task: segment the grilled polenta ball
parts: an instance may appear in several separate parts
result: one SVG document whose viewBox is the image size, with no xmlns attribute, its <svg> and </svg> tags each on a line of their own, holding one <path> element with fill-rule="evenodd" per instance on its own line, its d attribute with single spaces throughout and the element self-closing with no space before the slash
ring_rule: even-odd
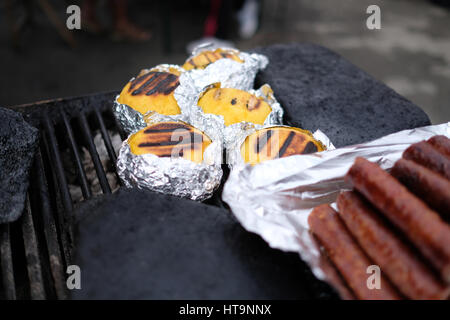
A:
<svg viewBox="0 0 450 320">
<path fill-rule="evenodd" d="M 179 79 L 180 71 L 170 67 L 169 72 L 159 71 L 156 69 L 141 71 L 139 75 L 128 83 L 123 89 L 118 98 L 119 103 L 127 105 L 142 114 L 152 111 L 165 115 L 171 115 L 180 114 L 180 109 L 174 97 L 174 91 L 179 84 Z"/>
<path fill-rule="evenodd" d="M 224 50 L 219 48 L 215 50 L 207 50 L 200 53 L 193 57 L 188 59 L 182 67 L 186 70 L 197 69 L 204 69 L 210 64 L 220 59 L 226 58 L 231 59 L 240 63 L 244 62 L 237 54 L 237 53 L 231 50 Z"/>
<path fill-rule="evenodd" d="M 281 127 L 272 127 L 259 130 L 249 135 L 241 146 L 240 152 L 245 162 L 253 165 L 268 160 L 286 157 L 293 155 L 306 154 L 323 151 L 325 148 L 323 144 L 315 139 L 309 131 L 297 128 L 280 126 Z"/>
<path fill-rule="evenodd" d="M 133 154 L 138 155 L 151 153 L 159 157 L 180 157 L 198 163 L 203 162 L 203 154 L 205 150 L 212 142 L 209 137 L 197 129 L 185 123 L 177 122 L 163 122 L 150 125 L 131 135 L 128 139 L 128 143 Z"/>
<path fill-rule="evenodd" d="M 242 90 L 230 88 L 217 88 L 213 87 L 204 92 L 198 102 L 198 106 L 202 109 L 204 113 L 209 113 L 223 116 L 226 126 L 243 121 L 250 122 L 256 124 L 263 124 L 265 120 L 272 110 L 268 103 L 262 98 Z"/>
</svg>

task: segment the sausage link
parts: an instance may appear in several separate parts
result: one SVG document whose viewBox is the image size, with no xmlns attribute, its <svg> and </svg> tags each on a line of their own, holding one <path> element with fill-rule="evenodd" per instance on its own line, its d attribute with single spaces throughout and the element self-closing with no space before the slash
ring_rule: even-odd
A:
<svg viewBox="0 0 450 320">
<path fill-rule="evenodd" d="M 346 181 L 348 182 L 367 199 L 396 226 L 405 233 L 410 240 L 435 267 L 440 273 L 445 282 L 450 283 L 450 226 L 443 222 L 437 213 L 433 211 L 406 189 L 403 185 L 377 165 L 368 161 L 363 158 L 357 158 L 352 166 L 346 176 Z"/>
<path fill-rule="evenodd" d="M 436 172 L 450 180 L 450 160 L 441 153 L 430 144 L 425 141 L 423 141 L 412 145 L 405 150 L 403 154 L 404 159 L 411 160 L 428 168 L 431 170 Z"/>
<path fill-rule="evenodd" d="M 381 289 L 369 289 L 367 282 L 368 277 L 367 268 L 373 264 L 354 240 L 349 233 L 336 212 L 328 205 L 322 205 L 315 208 L 308 217 L 308 222 L 312 232 L 323 246 L 331 260 L 355 295 L 358 299 L 379 300 L 383 300 L 400 299 L 401 297 L 382 274 L 381 277 Z"/>
<path fill-rule="evenodd" d="M 450 139 L 445 136 L 441 135 L 438 135 L 431 138 L 427 141 L 430 144 L 436 149 L 447 157 L 450 158 Z"/>
<path fill-rule="evenodd" d="M 395 164 L 390 173 L 413 193 L 425 202 L 433 209 L 440 213 L 443 218 L 449 221 L 450 219 L 450 181 L 444 178 L 438 174 L 412 161 L 404 159 L 400 159 Z"/>
<path fill-rule="evenodd" d="M 450 288 L 443 285 L 441 281 L 425 266 L 406 244 L 387 227 L 383 220 L 379 217 L 377 212 L 359 195 L 354 192 L 342 192 L 338 197 L 337 202 L 340 216 L 351 233 L 369 257 L 380 267 L 383 272 L 400 291 L 406 296 L 412 299 L 430 300 L 431 299 L 447 299 Z"/>
</svg>

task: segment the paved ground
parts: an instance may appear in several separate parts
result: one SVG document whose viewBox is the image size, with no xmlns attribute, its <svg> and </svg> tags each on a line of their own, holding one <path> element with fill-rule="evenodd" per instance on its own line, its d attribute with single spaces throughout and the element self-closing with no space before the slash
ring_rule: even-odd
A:
<svg viewBox="0 0 450 320">
<path fill-rule="evenodd" d="M 450 10 L 436 5 L 427 0 L 282 0 L 265 0 L 261 28 L 252 40 L 236 40 L 237 48 L 245 49 L 273 43 L 299 41 L 315 42 L 336 51 L 358 66 L 385 83 L 423 108 L 434 123 L 450 121 Z M 11 105 L 64 96 L 72 96 L 101 91 L 119 90 L 127 80 L 141 68 L 165 62 L 180 63 L 186 58 L 184 48 L 188 42 L 200 36 L 206 9 L 198 4 L 195 8 L 190 0 L 172 9 L 173 49 L 172 54 L 165 54 L 162 49 L 161 20 L 158 16 L 158 7 L 154 1 L 136 0 L 132 6 L 132 15 L 142 25 L 153 29 L 154 37 L 151 42 L 143 44 L 131 44 L 115 43 L 106 38 L 92 37 L 77 31 L 75 35 L 80 45 L 74 50 L 64 45 L 41 14 L 37 15 L 36 24 L 23 37 L 25 44 L 20 52 L 13 51 L 9 45 L 4 10 L 0 6 L 0 60 L 2 64 L 2 74 L 0 78 L 0 105 Z M 380 5 L 382 29 L 371 31 L 366 28 L 366 8 L 371 4 Z M 65 9 L 58 0 L 60 12 L 63 18 Z"/>
</svg>

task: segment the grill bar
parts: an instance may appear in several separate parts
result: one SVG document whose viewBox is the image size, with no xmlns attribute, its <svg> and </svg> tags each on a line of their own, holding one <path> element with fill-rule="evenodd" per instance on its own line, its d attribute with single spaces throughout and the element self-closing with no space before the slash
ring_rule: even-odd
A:
<svg viewBox="0 0 450 320">
<path fill-rule="evenodd" d="M 48 190 L 40 151 L 38 149 L 35 160 L 34 169 L 35 169 L 39 195 L 42 220 L 47 249 L 50 262 L 50 267 L 56 293 L 57 299 L 63 299 L 67 298 L 67 294 L 65 284 L 65 277 L 63 269 L 64 264 L 62 258 L 57 236 L 57 231 L 50 203 Z"/>
<path fill-rule="evenodd" d="M 115 164 L 117 159 L 116 153 L 115 152 L 104 122 L 99 110 L 95 108 L 95 112 L 96 118 L 99 124 L 100 129 L 105 145 L 107 151 L 111 161 Z"/>
<path fill-rule="evenodd" d="M 57 235 L 59 235 L 59 239 L 62 249 L 64 260 L 65 263 L 71 261 L 71 255 L 70 248 L 66 231 L 64 213 L 61 212 L 65 210 L 62 208 L 55 208 L 56 212 L 55 219 L 55 223 L 58 231 Z M 47 157 L 50 153 L 49 148 L 49 144 L 46 139 L 42 139 L 41 144 L 42 147 L 46 152 Z M 53 172 L 52 176 L 53 180 L 53 185 L 56 185 L 57 183 L 56 173 L 54 172 L 54 168 L 50 168 Z M 51 200 L 50 196 L 47 200 Z M 41 156 L 44 154 L 41 152 Z M 45 170 L 43 167 L 44 172 L 45 174 Z M 48 204 L 50 207 L 50 202 Z"/>
<path fill-rule="evenodd" d="M 65 128 L 67 132 L 67 136 L 75 159 L 78 175 L 79 180 L 82 192 L 84 199 L 89 199 L 92 195 L 87 179 L 83 166 L 82 162 L 73 133 L 72 127 L 71 126 L 64 111 L 65 110 L 61 110 L 61 114 Z"/>
<path fill-rule="evenodd" d="M 72 224 L 76 217 L 73 217 L 74 199 L 71 192 L 78 197 L 79 189 L 72 190 L 68 182 L 73 172 L 83 199 L 94 198 L 94 184 L 98 183 L 104 193 L 111 193 L 111 187 L 108 180 L 110 171 L 116 174 L 115 165 L 117 158 L 114 147 L 111 131 L 117 132 L 119 129 L 111 109 L 112 93 L 80 98 L 61 99 L 12 108 L 23 113 L 26 120 L 32 125 L 39 128 L 41 135 L 40 144 L 36 151 L 30 174 L 30 187 L 27 194 L 23 215 L 17 222 L 0 225 L 0 299 L 66 299 L 70 296 L 66 284 L 66 267 L 72 262 L 73 238 Z M 81 145 L 89 151 L 91 164 L 86 166 L 84 157 L 88 156 L 81 152 Z M 102 135 L 103 145 L 99 146 L 92 133 Z M 113 166 L 103 167 L 102 159 L 105 155 Z M 93 182 L 89 179 L 91 172 L 99 178 Z M 105 154 L 100 157 L 97 151 L 99 147 Z M 64 157 L 66 153 L 70 155 L 68 159 Z"/>
<path fill-rule="evenodd" d="M 43 118 L 43 124 L 46 131 L 49 142 L 48 144 L 50 153 L 50 157 L 52 161 L 54 166 L 54 170 L 56 174 L 58 181 L 59 188 L 62 196 L 62 201 L 66 212 L 72 211 L 73 207 L 72 201 L 69 190 L 63 167 L 62 161 L 59 153 L 57 140 L 55 134 L 54 128 L 46 113 Z"/>
<path fill-rule="evenodd" d="M 79 118 L 79 122 L 89 151 L 90 152 L 99 181 L 101 187 L 104 193 L 112 193 L 104 170 L 97 151 L 94 143 L 87 119 L 84 113 L 80 113 Z"/>
<path fill-rule="evenodd" d="M 0 255 L 1 253 L 0 262 L 2 275 L 3 287 L 4 292 L 6 300 L 15 300 L 16 298 L 15 280 L 14 278 L 12 258 L 11 250 L 10 233 L 10 224 L 0 224 Z"/>
<path fill-rule="evenodd" d="M 107 151 L 112 164 L 113 170 L 117 178 L 119 185 L 123 185 L 122 184 L 121 180 L 117 172 L 116 167 L 117 157 L 113 147 L 112 143 L 102 116 L 99 110 L 95 108 L 95 115 L 100 128 L 101 133 Z"/>
<path fill-rule="evenodd" d="M 42 274 L 41 264 L 39 255 L 38 246 L 35 230 L 33 222 L 30 204 L 29 196 L 27 196 L 25 209 L 21 219 L 22 219 L 22 230 L 27 266 L 28 276 L 30 283 L 30 295 L 31 299 L 36 300 L 40 300 L 45 299 L 45 292 Z"/>
</svg>

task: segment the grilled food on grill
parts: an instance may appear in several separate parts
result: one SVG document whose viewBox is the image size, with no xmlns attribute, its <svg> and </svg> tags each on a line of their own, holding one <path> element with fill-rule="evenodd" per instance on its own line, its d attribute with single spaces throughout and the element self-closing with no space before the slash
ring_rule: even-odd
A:
<svg viewBox="0 0 450 320">
<path fill-rule="evenodd" d="M 220 49 L 203 51 L 202 52 L 193 57 L 188 59 L 182 67 L 186 70 L 197 69 L 204 69 L 210 64 L 220 59 L 226 58 L 231 59 L 240 63 L 243 63 L 243 60 L 239 57 L 235 51 L 231 50 L 225 50 L 218 48 Z"/>
<path fill-rule="evenodd" d="M 202 163 L 204 150 L 209 146 L 211 142 L 210 138 L 200 131 L 193 127 L 185 123 L 179 122 L 163 122 L 151 125 L 137 132 L 129 137 L 128 141 L 132 154 L 139 155 L 151 153 L 160 157 L 180 157 L 198 163 Z"/>
<path fill-rule="evenodd" d="M 123 89 L 118 99 L 119 103 L 127 105 L 142 114 L 144 114 L 150 111 L 155 111 L 160 114 L 167 115 L 174 115 L 180 113 L 180 109 L 174 97 L 174 92 L 179 84 L 179 79 L 180 71 L 170 67 L 169 72 L 159 71 L 157 69 L 145 70 L 141 71 L 138 76 L 130 81 Z"/>
<path fill-rule="evenodd" d="M 211 87 L 204 92 L 198 102 L 198 106 L 202 109 L 204 113 L 210 113 L 224 116 L 225 126 L 243 121 L 245 121 L 257 124 L 263 124 L 265 120 L 272 110 L 268 103 L 261 98 L 242 90 L 230 88 L 221 88 Z"/>
<path fill-rule="evenodd" d="M 259 130 L 253 133 L 247 137 L 241 147 L 241 154 L 245 162 L 253 165 L 268 160 L 300 154 L 305 154 L 323 151 L 325 148 L 321 142 L 316 140 L 309 131 L 291 127 L 280 126 L 276 127 L 271 127 Z"/>
</svg>

